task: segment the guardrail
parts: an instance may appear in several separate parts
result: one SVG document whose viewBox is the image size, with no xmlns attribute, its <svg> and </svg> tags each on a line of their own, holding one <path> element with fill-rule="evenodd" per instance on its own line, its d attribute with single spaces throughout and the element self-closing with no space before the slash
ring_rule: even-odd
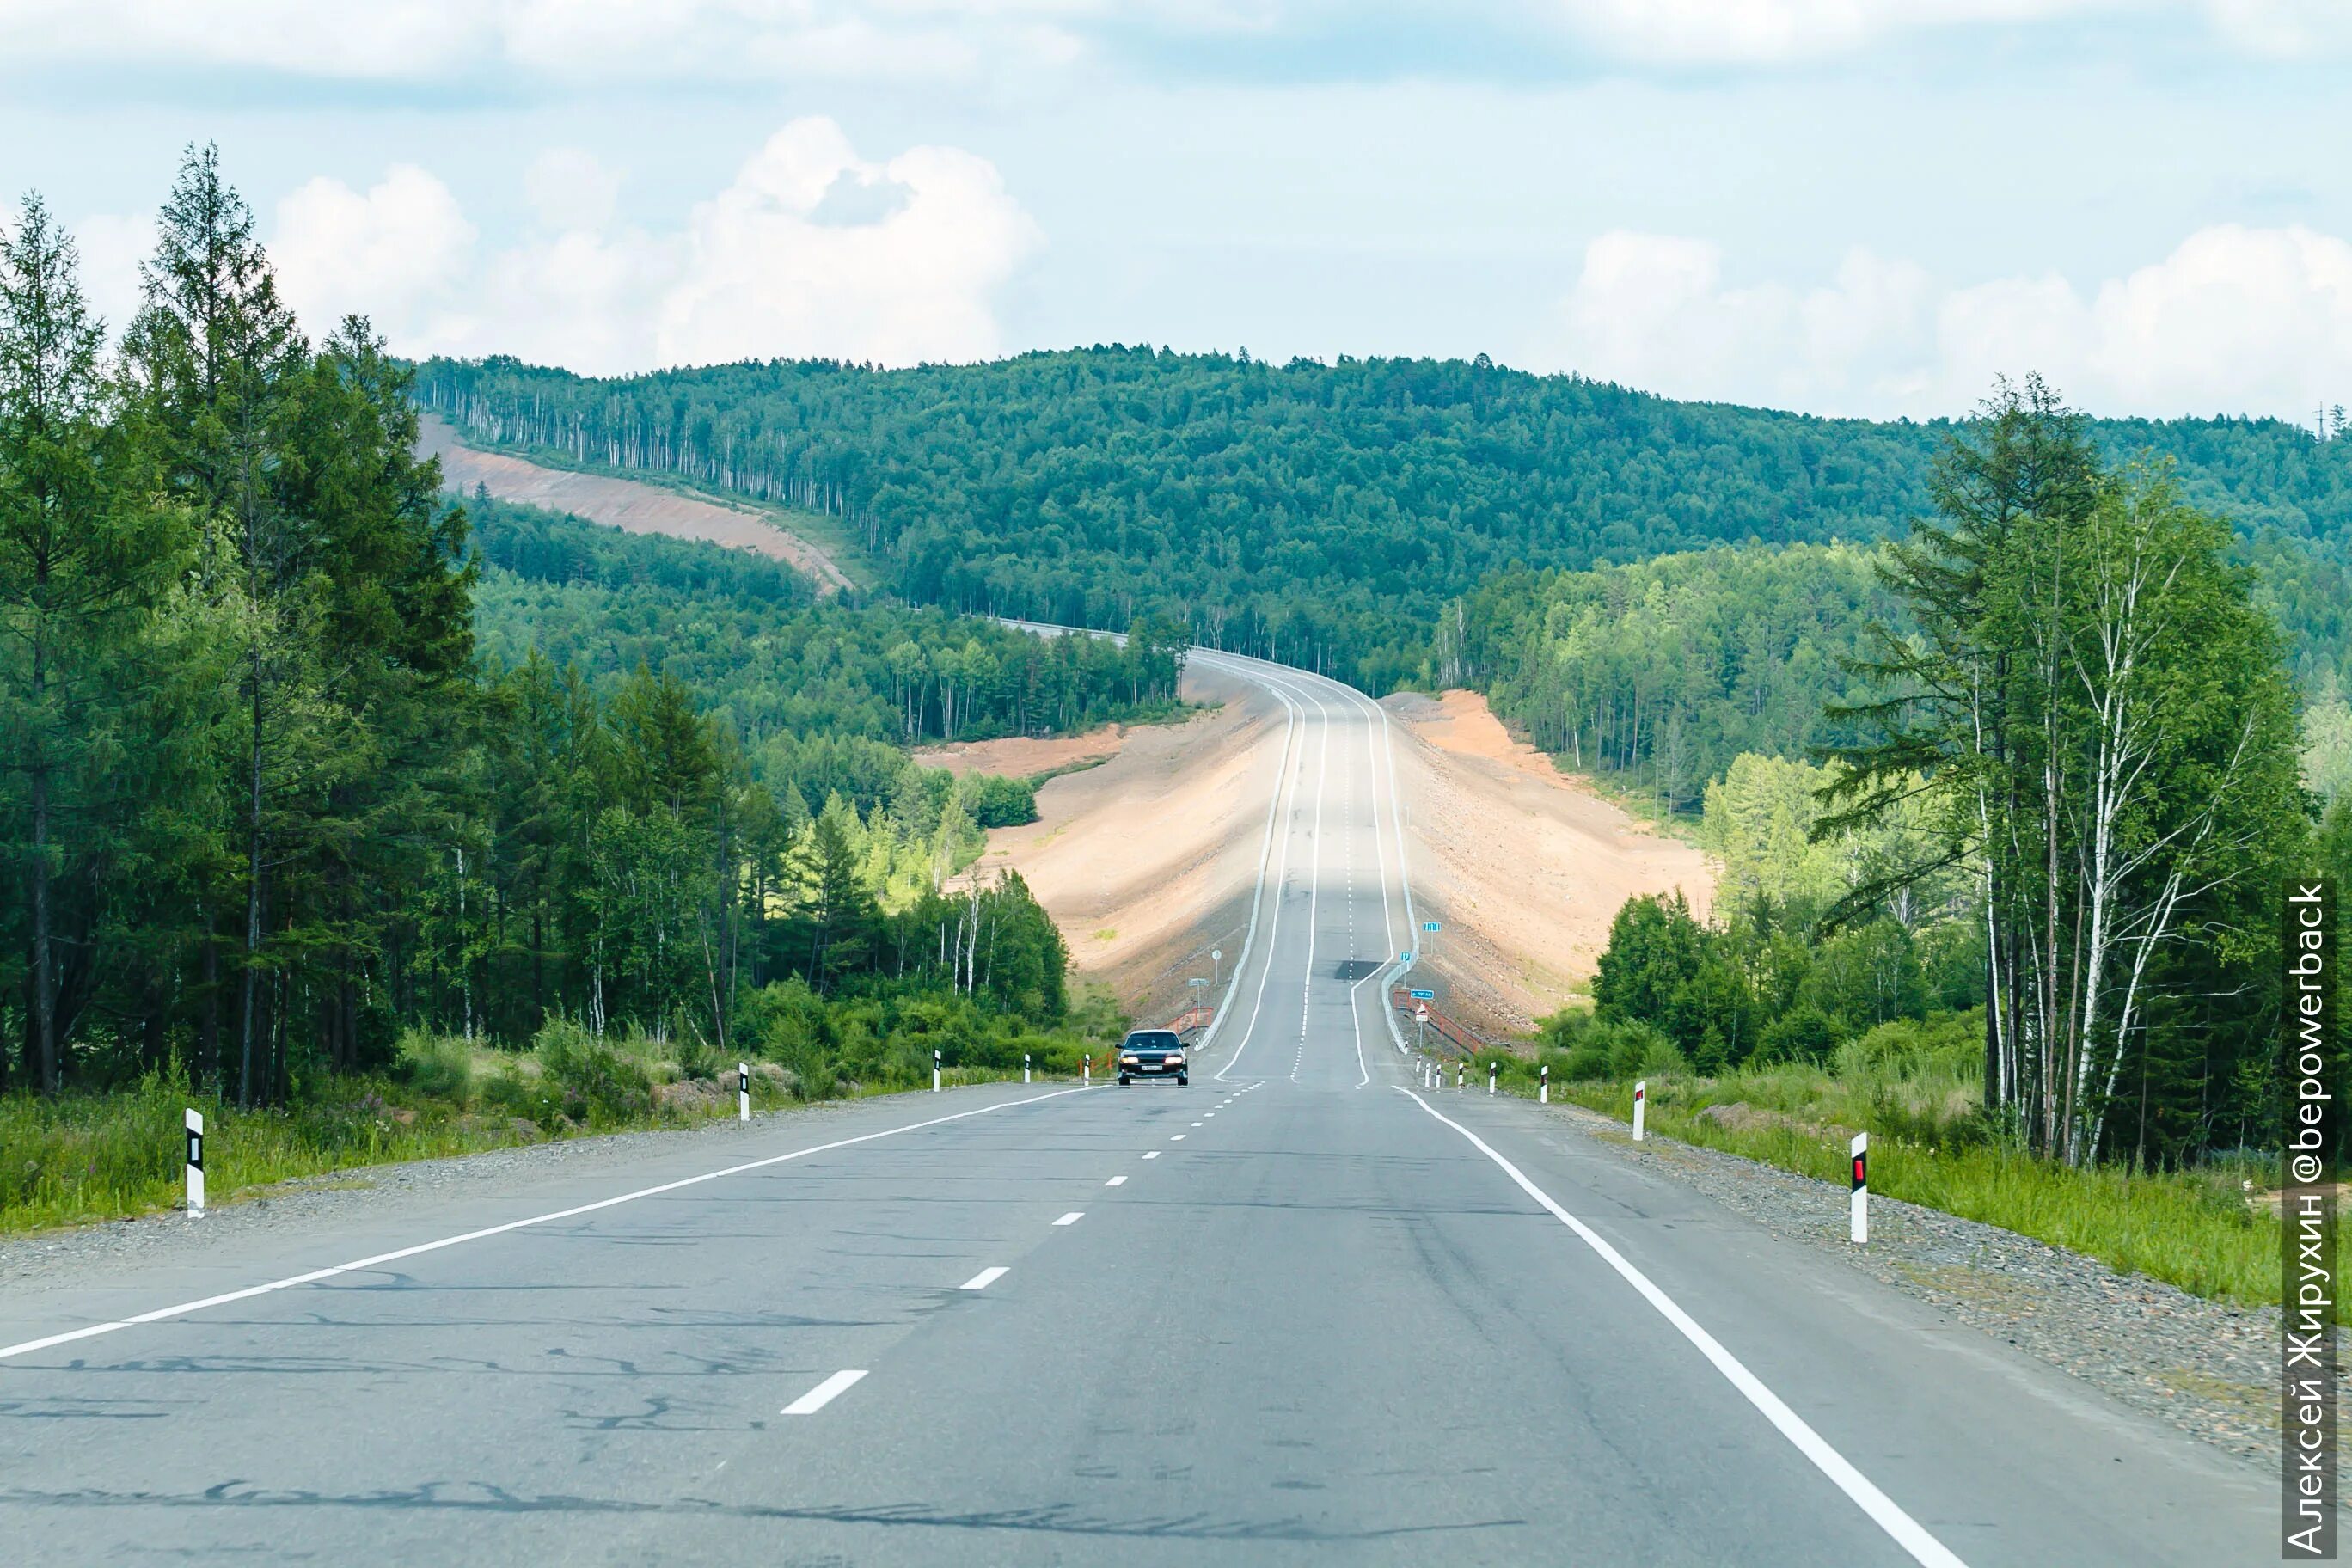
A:
<svg viewBox="0 0 2352 1568">
<path fill-rule="evenodd" d="M 1205 1027 L 1214 1016 L 1214 1009 L 1207 1005 L 1197 1005 L 1188 1009 L 1165 1027 L 1171 1032 L 1181 1035 L 1195 1032 Z"/>
</svg>

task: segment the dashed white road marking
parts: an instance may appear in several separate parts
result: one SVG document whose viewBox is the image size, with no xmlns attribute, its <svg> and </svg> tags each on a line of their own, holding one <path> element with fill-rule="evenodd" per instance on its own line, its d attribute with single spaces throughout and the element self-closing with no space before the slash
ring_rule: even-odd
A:
<svg viewBox="0 0 2352 1568">
<path fill-rule="evenodd" d="M 963 1284 L 960 1289 L 970 1291 L 982 1290 L 1007 1274 L 1009 1270 L 1008 1267 L 998 1266 L 986 1268 Z"/>
<path fill-rule="evenodd" d="M 869 1373 L 864 1369 L 846 1369 L 834 1373 L 782 1409 L 781 1413 L 785 1415 L 805 1415 L 814 1414 Z"/>
<path fill-rule="evenodd" d="M 1083 1092 L 1075 1087 L 979 1107 L 746 1162 L 583 1204 L 369 1256 L 362 1258 L 18 1343 L 0 1345 L 0 1360 L 147 1324 L 178 1319 L 198 1311 L 380 1267 L 393 1262 L 602 1210 L 740 1174 L 919 1130 Z"/>
<path fill-rule="evenodd" d="M 1188 1135 L 1184 1133 L 1171 1135 L 1171 1142 L 1183 1141 Z"/>
<path fill-rule="evenodd" d="M 1117 1187 L 1124 1184 L 1128 1179 L 1126 1175 L 1122 1174 L 1110 1178 L 1105 1184 L 1108 1187 Z"/>
<path fill-rule="evenodd" d="M 1056 1226 L 1066 1226 L 1073 1225 L 1082 1218 L 1084 1211 L 1071 1211 L 1064 1215 L 1052 1223 Z"/>
<path fill-rule="evenodd" d="M 1143 1153 L 1141 1157 L 1145 1160 L 1150 1160 L 1159 1158 L 1160 1151 L 1153 1150 Z"/>
</svg>

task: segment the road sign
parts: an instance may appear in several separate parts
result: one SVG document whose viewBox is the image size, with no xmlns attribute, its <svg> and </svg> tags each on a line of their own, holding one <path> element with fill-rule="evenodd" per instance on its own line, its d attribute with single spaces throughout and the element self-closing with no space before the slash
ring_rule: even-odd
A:
<svg viewBox="0 0 2352 1568">
<path fill-rule="evenodd" d="M 1441 929 L 1439 922 L 1427 921 L 1422 926 L 1424 931 L 1430 932 L 1438 932 Z"/>
<path fill-rule="evenodd" d="M 1409 963 L 1413 961 L 1415 954 L 1409 951 L 1399 954 L 1399 963 Z"/>
<path fill-rule="evenodd" d="M 1413 989 L 1409 992 L 1411 998 L 1425 1001 L 1433 999 L 1433 990 Z"/>
<path fill-rule="evenodd" d="M 1416 1018 L 1418 1022 L 1425 1024 L 1430 1016 L 1430 1011 L 1425 1004 L 1419 1006 L 1416 1011 Z"/>
</svg>

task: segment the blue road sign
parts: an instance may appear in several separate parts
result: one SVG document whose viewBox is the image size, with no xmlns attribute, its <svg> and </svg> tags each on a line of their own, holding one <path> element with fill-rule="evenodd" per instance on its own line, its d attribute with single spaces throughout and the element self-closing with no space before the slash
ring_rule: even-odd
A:
<svg viewBox="0 0 2352 1568">
<path fill-rule="evenodd" d="M 1434 994 L 1432 990 L 1414 989 L 1410 991 L 1410 997 L 1418 1000 L 1427 1000 L 1433 999 Z"/>
<path fill-rule="evenodd" d="M 1423 928 L 1425 931 L 1435 932 L 1441 930 L 1440 923 L 1433 921 L 1423 922 Z"/>
</svg>

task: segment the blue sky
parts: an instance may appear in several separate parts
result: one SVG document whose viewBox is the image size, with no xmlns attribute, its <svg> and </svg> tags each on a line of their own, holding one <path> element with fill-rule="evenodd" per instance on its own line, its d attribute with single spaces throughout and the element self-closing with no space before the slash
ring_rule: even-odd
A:
<svg viewBox="0 0 2352 1568">
<path fill-rule="evenodd" d="M 1703 397 L 1879 416 L 1962 412 L 1998 373 L 2039 369 L 2099 412 L 2310 414 L 2352 396 L 2352 170 L 2341 107 L 2352 72 L 2352 6 L 2331 0 L 1467 0 L 1453 5 L 1268 0 L 384 0 L 363 10 L 271 0 L 0 0 L 0 194 L 37 186 L 82 236 L 92 293 L 118 317 L 135 299 L 134 262 L 183 143 L 215 138 L 307 319 L 362 309 L 406 352 L 517 353 L 598 373 L 763 354 L 822 353 L 900 363 L 1112 340 L 1291 354 L 1475 354 Z"/>
</svg>

